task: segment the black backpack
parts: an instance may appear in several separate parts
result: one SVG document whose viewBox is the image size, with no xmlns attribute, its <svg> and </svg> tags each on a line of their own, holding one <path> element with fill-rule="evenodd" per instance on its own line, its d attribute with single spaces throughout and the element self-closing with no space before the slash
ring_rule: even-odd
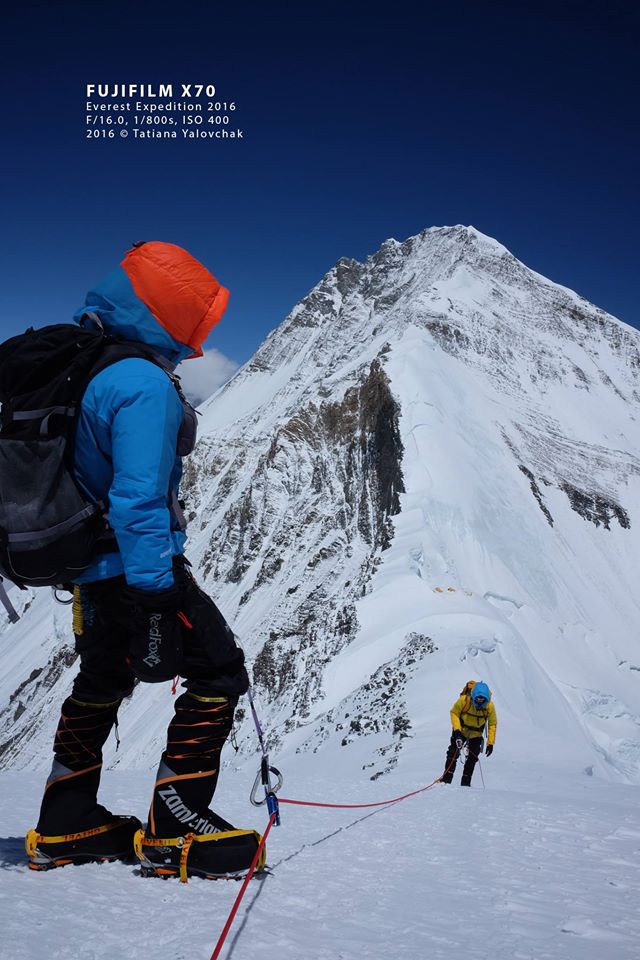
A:
<svg viewBox="0 0 640 960">
<path fill-rule="evenodd" d="M 132 357 L 143 357 L 163 367 L 162 361 L 143 342 L 121 342 L 98 331 L 81 328 L 72 324 L 58 324 L 36 330 L 32 328 L 0 345 L 0 597 L 13 621 L 18 619 L 1 584 L 3 576 L 19 586 L 58 586 L 72 580 L 92 562 L 96 554 L 118 549 L 105 517 L 105 504 L 91 499 L 79 486 L 73 474 L 73 452 L 77 414 L 88 383 L 99 372 L 119 360 Z"/>
</svg>

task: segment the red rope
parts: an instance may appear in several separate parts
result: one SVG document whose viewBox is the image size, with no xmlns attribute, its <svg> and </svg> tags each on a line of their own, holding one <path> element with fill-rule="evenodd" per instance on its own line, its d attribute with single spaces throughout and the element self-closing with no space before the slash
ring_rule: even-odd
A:
<svg viewBox="0 0 640 960">
<path fill-rule="evenodd" d="M 427 785 L 405 794 L 397 797 L 382 801 L 376 802 L 352 804 L 330 803 L 326 803 L 292 799 L 278 798 L 279 803 L 286 804 L 330 808 L 337 808 L 346 809 L 379 807 L 395 803 L 429 790 L 439 782 L 439 778 Z"/>
<path fill-rule="evenodd" d="M 216 960 L 219 956 L 236 914 L 249 883 L 255 871 L 257 863 L 271 828 L 276 818 L 277 814 L 274 812 L 270 817 L 268 824 L 257 849 L 247 875 L 237 896 L 231 911 L 211 956 L 210 960 Z"/>
<path fill-rule="evenodd" d="M 284 804 L 330 808 L 337 808 L 346 809 L 378 807 L 393 804 L 426 791 L 430 789 L 441 781 L 442 777 L 448 773 L 455 765 L 460 751 L 456 751 L 443 775 L 437 778 L 429 784 L 403 795 L 383 801 L 366 803 L 354 804 L 325 803 L 292 799 L 278 798 L 279 802 Z"/>
</svg>

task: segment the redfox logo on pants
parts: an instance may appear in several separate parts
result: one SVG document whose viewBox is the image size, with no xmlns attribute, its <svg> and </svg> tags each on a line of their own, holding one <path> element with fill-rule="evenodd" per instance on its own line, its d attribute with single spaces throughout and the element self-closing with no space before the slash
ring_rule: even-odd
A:
<svg viewBox="0 0 640 960">
<path fill-rule="evenodd" d="M 161 661 L 159 650 L 162 638 L 159 625 L 162 615 L 159 613 L 150 615 L 149 643 L 147 656 L 142 661 L 151 668 L 157 666 Z"/>
</svg>

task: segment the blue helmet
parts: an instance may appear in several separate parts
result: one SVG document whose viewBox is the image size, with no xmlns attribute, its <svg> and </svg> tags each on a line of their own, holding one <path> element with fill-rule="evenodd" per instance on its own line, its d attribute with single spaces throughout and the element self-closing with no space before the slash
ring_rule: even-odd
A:
<svg viewBox="0 0 640 960">
<path fill-rule="evenodd" d="M 471 699 L 474 705 L 475 706 L 487 706 L 491 699 L 491 693 L 486 683 L 482 681 L 475 683 L 471 693 Z"/>
</svg>

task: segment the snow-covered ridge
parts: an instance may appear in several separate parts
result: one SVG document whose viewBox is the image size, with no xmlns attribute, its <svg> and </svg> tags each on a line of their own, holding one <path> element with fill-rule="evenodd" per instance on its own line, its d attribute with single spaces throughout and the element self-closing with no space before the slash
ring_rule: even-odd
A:
<svg viewBox="0 0 640 960">
<path fill-rule="evenodd" d="M 364 263 L 342 258 L 267 338 L 249 362 L 202 407 L 201 439 L 184 475 L 191 526 L 190 557 L 245 644 L 275 746 L 321 753 L 337 743 L 347 756 L 357 740 L 367 748 L 353 776 L 378 777 L 400 762 L 408 742 L 446 737 L 449 704 L 466 679 L 482 676 L 494 689 L 500 717 L 500 753 L 516 758 L 523 738 L 540 764 L 570 746 L 571 765 L 599 776 L 640 782 L 640 661 L 636 638 L 640 620 L 634 574 L 640 561 L 640 334 L 565 288 L 535 274 L 496 241 L 467 226 L 431 228 L 405 241 L 388 240 Z M 72 667 L 57 671 L 61 647 L 72 660 L 67 614 L 40 595 L 21 623 L 0 636 L 6 672 L 2 685 L 0 759 L 5 766 L 46 765 L 58 704 L 71 683 Z M 145 688 L 123 707 L 118 765 L 155 765 L 172 704 L 165 690 Z M 249 748 L 250 727 L 245 721 L 238 732 L 242 751 Z"/>
</svg>

